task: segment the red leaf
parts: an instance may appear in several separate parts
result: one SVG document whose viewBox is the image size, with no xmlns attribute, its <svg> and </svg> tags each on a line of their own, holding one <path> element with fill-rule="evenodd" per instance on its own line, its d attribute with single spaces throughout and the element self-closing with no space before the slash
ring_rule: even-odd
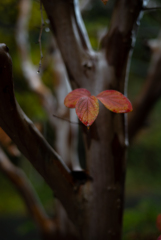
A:
<svg viewBox="0 0 161 240">
<path fill-rule="evenodd" d="M 82 123 L 88 127 L 94 122 L 97 117 L 97 116 L 99 112 L 99 104 L 97 98 L 94 96 L 84 96 L 79 99 L 76 105 L 76 113 L 79 119 Z"/>
<path fill-rule="evenodd" d="M 76 104 L 81 97 L 86 96 L 91 96 L 91 93 L 87 90 L 83 88 L 79 88 L 77 89 L 76 89 L 69 93 L 66 97 L 64 101 L 65 106 L 69 108 L 75 108 Z"/>
<path fill-rule="evenodd" d="M 157 239 L 157 240 L 161 240 L 161 234 Z"/>
<path fill-rule="evenodd" d="M 157 217 L 156 224 L 159 231 L 161 231 L 161 215 L 160 213 Z"/>
<path fill-rule="evenodd" d="M 130 102 L 124 95 L 117 91 L 113 90 L 108 90 L 104 91 L 97 95 L 97 97 L 91 95 L 89 91 L 85 89 L 81 88 L 74 90 L 67 95 L 64 101 L 65 106 L 69 108 L 76 108 L 76 113 L 81 122 L 88 127 L 94 122 L 98 114 L 99 110 L 99 106 L 98 99 L 105 105 L 105 107 L 114 112 L 121 113 L 129 112 L 132 111 L 132 106 Z"/>
<path fill-rule="evenodd" d="M 121 93 L 117 91 L 113 90 L 106 90 L 97 95 L 97 97 L 104 105 L 107 108 L 111 111 L 118 113 L 124 113 L 132 111 L 132 106 L 129 100 Z"/>
<path fill-rule="evenodd" d="M 108 1 L 109 0 L 103 0 L 102 1 L 104 4 L 105 6 Z"/>
</svg>

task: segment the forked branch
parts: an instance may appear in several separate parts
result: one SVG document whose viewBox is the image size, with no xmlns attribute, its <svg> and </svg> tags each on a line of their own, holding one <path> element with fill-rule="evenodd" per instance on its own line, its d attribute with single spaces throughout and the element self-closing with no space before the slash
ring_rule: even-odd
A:
<svg viewBox="0 0 161 240">
<path fill-rule="evenodd" d="M 46 55 L 46 57 L 44 60 L 45 64 L 49 64 L 52 59 L 52 65 L 54 65 L 53 71 L 57 83 L 55 87 L 54 87 L 56 98 L 52 95 L 51 90 L 42 83 L 41 75 L 36 73 L 36 70 L 29 56 L 29 52 L 30 46 L 28 36 L 28 25 L 30 13 L 32 5 L 31 0 L 20 0 L 19 5 L 19 14 L 17 22 L 16 35 L 17 46 L 20 54 L 22 69 L 25 79 L 30 89 L 36 93 L 48 116 L 50 124 L 54 129 L 57 141 L 55 146 L 58 153 L 60 153 L 63 159 L 69 167 L 71 164 L 73 169 L 80 168 L 79 166 L 77 154 L 77 131 L 76 127 L 72 126 L 71 129 L 72 135 L 74 136 L 71 141 L 72 146 L 66 145 L 69 138 L 69 126 L 58 121 L 54 118 L 52 113 L 54 112 L 56 115 L 64 117 L 65 115 L 69 116 L 69 111 L 64 105 L 64 98 L 67 94 L 67 77 L 64 65 L 61 58 L 60 53 L 57 48 L 54 38 L 50 42 L 49 49 L 55 49 Z M 60 150 L 63 149 L 63 151 Z"/>
<path fill-rule="evenodd" d="M 54 191 L 54 192 L 65 208 L 70 212 L 70 216 L 77 214 L 74 206 L 75 200 L 75 196 L 74 189 L 75 185 L 73 181 L 72 175 L 67 167 L 63 162 L 60 157 L 51 147 L 41 135 L 34 125 L 27 117 L 21 109 L 15 99 L 13 90 L 12 73 L 12 62 L 8 52 L 8 47 L 4 44 L 0 44 L 0 81 L 1 86 L 0 91 L 0 125 L 3 129 L 11 138 L 17 145 L 20 150 L 25 156 L 32 164 L 43 177 L 45 180 Z"/>
<path fill-rule="evenodd" d="M 52 31 L 53 31 L 55 36 L 65 64 L 68 72 L 69 78 L 71 82 L 72 88 L 78 88 L 88 81 L 88 77 L 85 74 L 83 70 L 85 65 L 90 65 L 91 68 L 93 64 L 92 61 L 92 52 L 89 40 L 81 18 L 80 14 L 77 0 L 56 0 L 52 1 L 46 0 L 42 0 L 45 9 L 47 14 L 50 21 Z"/>
</svg>

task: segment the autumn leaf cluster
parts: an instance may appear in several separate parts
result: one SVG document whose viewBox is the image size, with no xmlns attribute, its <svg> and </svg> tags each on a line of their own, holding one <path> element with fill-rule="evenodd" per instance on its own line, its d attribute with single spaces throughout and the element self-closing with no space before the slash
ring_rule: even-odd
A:
<svg viewBox="0 0 161 240">
<path fill-rule="evenodd" d="M 91 95 L 91 93 L 86 89 L 82 88 L 78 88 L 69 93 L 66 97 L 64 101 L 65 106 L 69 108 L 74 108 L 76 109 L 76 113 L 79 119 L 84 125 L 88 127 L 91 126 L 97 117 L 99 112 L 99 104 L 98 100 L 103 103 L 104 106 L 111 111 L 117 113 L 124 113 L 132 111 L 132 106 L 129 100 L 121 93 L 117 91 L 113 90 L 106 90 L 98 94 L 96 97 Z"/>
</svg>

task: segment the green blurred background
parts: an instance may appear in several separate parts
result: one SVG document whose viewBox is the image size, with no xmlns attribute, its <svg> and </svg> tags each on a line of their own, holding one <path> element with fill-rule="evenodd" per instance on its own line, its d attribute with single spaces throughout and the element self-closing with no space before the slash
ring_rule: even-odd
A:
<svg viewBox="0 0 161 240">
<path fill-rule="evenodd" d="M 161 113 L 161 99 L 154 107 L 146 123 L 146 127 L 141 130 L 128 150 L 125 210 L 123 236 L 123 240 L 130 240 L 134 239 L 141 240 L 149 240 L 156 239 L 159 233 L 156 227 L 156 217 L 161 211 Z M 6 43 L 9 48 L 13 63 L 14 84 L 16 97 L 20 105 L 24 111 L 34 122 L 38 122 L 42 124 L 44 129 L 43 134 L 51 144 L 54 140 L 54 134 L 48 134 L 51 132 L 49 128 L 48 119 L 37 96 L 31 92 L 26 83 L 23 76 L 15 38 L 16 24 L 18 13 L 18 7 L 19 1 L 15 0 L 7 0 L 0 3 L 0 42 Z M 24 204 L 20 196 L 10 182 L 0 173 L 0 240 L 17 239 L 26 239 L 35 240 L 39 239 L 39 234 L 32 221 L 29 217 Z M 146 77 L 150 61 L 151 53 L 147 46 L 147 40 L 156 38 L 161 28 L 161 9 L 154 11 L 146 11 L 142 19 L 138 33 L 132 59 L 129 78 L 128 97 L 132 102 L 139 93 Z M 100 0 L 95 0 L 83 13 L 83 17 L 88 31 L 92 46 L 95 50 L 99 50 L 99 41 L 100 37 L 109 25 L 113 7 L 114 1 L 110 0 L 105 7 Z M 34 186 L 46 210 L 50 215 L 54 215 L 54 200 L 52 192 L 40 176 L 24 158 L 18 159 L 12 157 L 12 161 L 23 169 Z M 30 55 L 34 64 L 38 67 L 40 57 L 40 53 L 38 41 L 41 23 L 40 8 L 39 1 L 33 1 L 29 25 Z M 44 11 L 45 26 L 42 37 L 43 54 L 46 54 L 47 49 L 51 36 L 47 19 Z M 44 72 L 42 78 L 45 84 L 52 89 L 55 81 L 49 65 Z M 156 2 L 161 8 L 161 0 Z"/>
</svg>

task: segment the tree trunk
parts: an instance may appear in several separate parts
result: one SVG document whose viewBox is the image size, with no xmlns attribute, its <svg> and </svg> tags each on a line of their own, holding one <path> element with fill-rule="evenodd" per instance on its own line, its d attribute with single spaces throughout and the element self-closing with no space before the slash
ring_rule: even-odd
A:
<svg viewBox="0 0 161 240">
<path fill-rule="evenodd" d="M 41 0 L 48 15 L 52 29 L 54 33 L 68 72 L 69 78 L 73 89 L 81 87 L 89 90 L 92 95 L 96 95 L 102 91 L 109 89 L 113 89 L 118 90 L 124 93 L 125 80 L 129 55 L 132 44 L 132 32 L 136 21 L 142 8 L 143 1 L 139 0 L 135 1 L 120 0 L 116 1 L 110 28 L 102 43 L 102 50 L 98 53 L 94 53 L 91 48 L 79 14 L 79 10 L 77 5 L 77 1 L 57 0 L 53 1 L 45 0 Z M 86 164 L 87 171 L 92 179 L 79 189 L 79 194 L 83 196 L 81 201 L 82 209 L 77 223 L 72 219 L 81 234 L 83 239 L 109 239 L 121 239 L 122 219 L 124 200 L 125 160 L 127 138 L 125 140 L 125 125 L 124 114 L 117 114 L 109 112 L 105 107 L 101 105 L 98 117 L 89 130 L 82 126 L 86 152 Z"/>
<path fill-rule="evenodd" d="M 8 50 L 5 45 L 0 46 L 0 75 L 1 79 L 0 100 L 0 125 L 16 143 L 22 152 L 31 162 L 51 187 L 64 207 L 79 233 L 80 239 L 87 240 L 121 239 L 122 219 L 124 201 L 125 158 L 127 142 L 128 144 L 126 122 L 123 114 L 112 113 L 100 104 L 100 112 L 98 117 L 89 130 L 84 125 L 82 128 L 86 153 L 86 175 L 89 175 L 83 185 L 79 180 L 62 161 L 58 155 L 47 143 L 24 114 L 15 100 L 13 92 L 11 61 L 9 57 Z M 117 0 L 113 12 L 111 23 L 108 34 L 102 39 L 102 49 L 96 54 L 92 49 L 80 15 L 77 0 L 41 0 L 49 18 L 52 30 L 55 36 L 67 70 L 70 83 L 73 89 L 78 88 L 85 88 L 89 90 L 92 95 L 96 95 L 102 91 L 109 89 L 117 90 L 123 93 L 126 92 L 127 69 L 131 48 L 133 44 L 134 28 L 136 22 L 142 9 L 143 0 Z"/>
</svg>

